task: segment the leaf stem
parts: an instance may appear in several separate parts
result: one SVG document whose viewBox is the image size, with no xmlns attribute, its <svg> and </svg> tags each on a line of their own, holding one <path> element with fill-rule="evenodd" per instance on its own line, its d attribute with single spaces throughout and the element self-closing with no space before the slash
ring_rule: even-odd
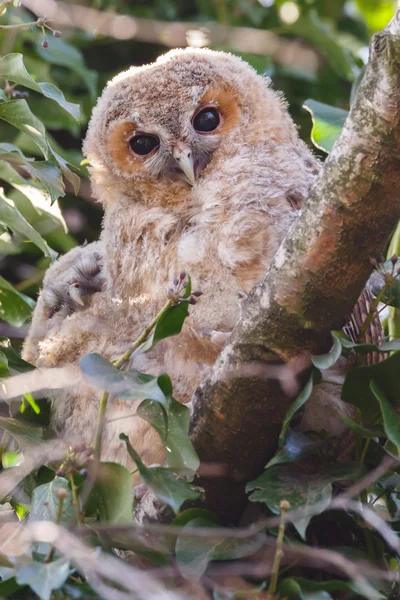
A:
<svg viewBox="0 0 400 600">
<path fill-rule="evenodd" d="M 160 311 L 154 318 L 146 327 L 142 333 L 132 345 L 128 349 L 122 356 L 111 362 L 116 368 L 120 368 L 127 362 L 128 362 L 133 352 L 142 344 L 146 341 L 149 336 L 159 320 L 168 309 L 172 306 L 178 302 L 172 299 L 169 299 Z"/>
<path fill-rule="evenodd" d="M 280 502 L 281 516 L 277 539 L 275 555 L 273 564 L 272 569 L 271 577 L 268 589 L 268 597 L 273 598 L 275 594 L 277 585 L 280 565 L 281 559 L 283 555 L 283 551 L 282 549 L 285 530 L 285 518 L 286 514 L 290 509 L 290 504 L 284 500 Z"/>
<path fill-rule="evenodd" d="M 4 0 L 0 5 L 0 15 L 3 14 L 3 13 L 6 9 L 12 2 L 12 0 Z"/>
<path fill-rule="evenodd" d="M 34 26 L 43 26 L 43 21 L 39 19 L 37 20 L 32 22 L 7 25 L 0 25 L 0 30 L 13 30 L 17 29 L 28 28 Z"/>
<path fill-rule="evenodd" d="M 146 341 L 159 320 L 170 307 L 178 303 L 181 300 L 169 298 L 163 307 L 149 324 L 145 328 L 142 333 L 132 345 L 118 358 L 111 361 L 114 367 L 119 369 L 127 363 L 131 357 L 132 353 L 142 344 Z M 94 458 L 99 461 L 101 454 L 101 446 L 105 415 L 109 397 L 109 393 L 103 390 L 100 400 L 94 448 Z"/>
<path fill-rule="evenodd" d="M 63 511 L 63 507 L 64 501 L 67 496 L 66 490 L 64 489 L 60 489 L 57 494 L 57 496 L 59 500 L 57 513 L 56 520 L 56 524 L 59 525 L 61 521 Z M 51 562 L 53 559 L 55 551 L 55 547 L 53 546 L 52 545 L 47 556 L 46 557 L 44 562 L 47 563 Z"/>
<path fill-rule="evenodd" d="M 101 446 L 104 421 L 109 395 L 109 393 L 103 390 L 100 400 L 95 439 L 94 450 L 94 458 L 99 461 L 101 454 Z"/>
<path fill-rule="evenodd" d="M 69 479 L 70 479 L 71 489 L 72 493 L 73 503 L 76 509 L 77 520 L 78 524 L 83 524 L 83 520 L 82 515 L 80 511 L 78 493 L 77 494 L 77 489 L 73 476 L 71 472 Z"/>
</svg>

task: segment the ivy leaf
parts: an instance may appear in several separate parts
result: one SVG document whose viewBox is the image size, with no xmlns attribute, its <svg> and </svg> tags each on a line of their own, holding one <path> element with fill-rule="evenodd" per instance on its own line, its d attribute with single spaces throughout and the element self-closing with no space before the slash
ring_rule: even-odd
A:
<svg viewBox="0 0 400 600">
<path fill-rule="evenodd" d="M 194 450 L 192 443 L 189 436 L 190 418 L 190 411 L 186 406 L 176 401 L 172 396 L 172 385 L 170 379 L 167 375 L 158 376 L 158 383 L 168 401 L 162 406 L 158 403 L 150 400 L 146 400 L 140 404 L 137 410 L 137 414 L 152 425 L 158 433 L 164 445 L 168 466 L 176 471 L 188 471 L 196 472 L 199 467 L 200 462 L 198 457 Z"/>
<path fill-rule="evenodd" d="M 10 372 L 8 366 L 8 360 L 4 352 L 0 351 L 0 379 L 2 379 L 9 376 Z"/>
<path fill-rule="evenodd" d="M 386 395 L 376 380 L 372 379 L 370 382 L 370 388 L 376 399 L 378 400 L 382 415 L 383 425 L 388 439 L 400 449 L 400 415 L 392 407 Z"/>
<path fill-rule="evenodd" d="M 316 594 L 332 592 L 354 592 L 363 596 L 369 600 L 384 600 L 386 597 L 382 595 L 376 590 L 372 586 L 368 585 L 368 589 L 361 589 L 359 585 L 353 581 L 348 582 L 339 580 L 330 580 L 321 582 L 298 577 L 290 577 L 284 579 L 278 586 L 278 590 L 281 595 L 288 598 L 288 600 L 294 600 L 306 598 L 324 598 Z M 292 594 L 296 591 L 305 592 L 306 595 L 297 596 Z M 330 598 L 331 596 L 326 596 Z"/>
<path fill-rule="evenodd" d="M 96 473 L 96 481 L 92 490 L 91 499 L 96 503 L 101 522 L 112 524 L 131 524 L 133 521 L 132 510 L 133 512 L 133 493 L 132 476 L 128 469 L 117 463 L 107 462 L 101 462 Z"/>
<path fill-rule="evenodd" d="M 43 253 L 46 257 L 54 258 L 55 254 L 49 247 L 46 242 L 41 236 L 26 220 L 16 207 L 13 201 L 7 198 L 4 194 L 2 188 L 0 188 L 0 223 L 4 225 L 16 234 L 20 235 L 24 239 L 28 239 L 34 243 Z"/>
<path fill-rule="evenodd" d="M 184 527 L 183 531 L 179 536 L 176 543 L 175 553 L 177 562 L 182 575 L 189 579 L 193 579 L 198 580 L 204 573 L 208 565 L 211 560 L 233 560 L 245 557 L 250 555 L 257 551 L 263 544 L 262 536 L 257 535 L 252 538 L 243 539 L 237 538 L 227 538 L 220 535 L 212 535 L 212 529 L 217 527 L 215 520 L 202 517 L 196 517 L 188 522 Z M 211 530 L 209 536 L 190 536 L 190 529 L 206 528 Z"/>
<path fill-rule="evenodd" d="M 19 585 L 27 585 L 38 595 L 41 600 L 50 600 L 52 595 L 52 591 L 58 589 L 63 585 L 70 573 L 70 564 L 68 558 L 62 557 L 49 563 L 38 562 L 34 560 L 24 563 L 18 563 L 16 567 L 16 580 Z"/>
<path fill-rule="evenodd" d="M 18 373 L 22 373 L 30 371 L 35 369 L 36 367 L 25 361 L 17 354 L 12 346 L 10 341 L 8 338 L 0 336 L 0 347 L 1 353 L 5 356 L 7 360 L 8 366 L 12 374 Z"/>
<path fill-rule="evenodd" d="M 265 468 L 269 468 L 278 464 L 295 462 L 313 453 L 317 452 L 324 442 L 315 442 L 310 440 L 305 434 L 289 429 L 284 440 L 282 447 L 268 463 Z"/>
<path fill-rule="evenodd" d="M 279 438 L 279 447 L 283 446 L 287 431 L 289 427 L 291 420 L 296 412 L 305 404 L 310 397 L 312 392 L 315 374 L 312 372 L 305 386 L 295 401 L 291 405 L 284 418 L 281 431 Z"/>
<path fill-rule="evenodd" d="M 0 78 L 12 81 L 35 91 L 56 102 L 65 110 L 72 115 L 75 120 L 79 122 L 79 117 L 80 109 L 79 105 L 67 101 L 61 91 L 51 83 L 38 83 L 32 79 L 25 67 L 22 54 L 16 53 L 5 55 L 0 61 Z"/>
<path fill-rule="evenodd" d="M 342 346 L 340 340 L 336 336 L 332 334 L 333 340 L 333 346 L 327 354 L 320 355 L 316 355 L 311 357 L 312 362 L 317 369 L 325 370 L 331 368 L 338 360 L 341 355 L 342 350 Z"/>
<path fill-rule="evenodd" d="M 312 141 L 316 147 L 328 153 L 330 152 L 342 128 L 348 113 L 341 109 L 321 103 L 311 99 L 304 101 L 303 108 L 310 113 L 312 121 L 312 128 L 311 137 Z"/>
<path fill-rule="evenodd" d="M 187 481 L 178 478 L 172 470 L 161 467 L 146 467 L 136 452 L 131 445 L 128 438 L 125 434 L 121 433 L 119 437 L 125 442 L 129 455 L 135 462 L 139 472 L 144 482 L 155 494 L 161 501 L 169 505 L 176 514 L 179 510 L 182 504 L 187 500 L 196 500 L 203 497 L 203 492 L 198 488 L 191 486 Z"/>
<path fill-rule="evenodd" d="M 0 318 L 16 327 L 21 327 L 27 320 L 30 317 L 35 304 L 33 300 L 17 291 L 4 279 L 0 275 Z"/>
<path fill-rule="evenodd" d="M 357 406 L 360 410 L 364 421 L 368 422 L 376 417 L 380 410 L 379 404 L 375 395 L 372 391 L 370 385 L 371 380 L 373 379 L 394 407 L 400 406 L 400 379 L 398 375 L 400 368 L 400 353 L 395 353 L 388 358 L 380 363 L 368 366 L 361 366 L 352 368 L 347 375 L 342 390 L 342 399 L 346 402 Z"/>
<path fill-rule="evenodd" d="M 158 378 L 152 378 L 146 381 L 141 378 L 139 372 L 135 371 L 122 372 L 116 368 L 106 359 L 98 353 L 91 353 L 84 356 L 80 361 L 80 367 L 84 380 L 90 385 L 98 389 L 104 390 L 121 399 L 128 400 L 139 400 L 148 399 L 155 400 L 163 404 L 166 403 L 166 398 L 158 383 Z"/>
<path fill-rule="evenodd" d="M 62 477 L 55 477 L 53 480 L 37 487 L 33 491 L 31 509 L 29 517 L 29 521 L 51 521 L 56 522 L 58 509 L 60 501 L 57 496 L 57 492 L 62 489 L 66 491 L 67 495 L 63 502 L 63 509 L 60 523 L 67 524 L 72 520 L 75 514 L 75 509 L 73 505 L 73 500 L 71 491 L 67 480 Z"/>
<path fill-rule="evenodd" d="M 255 480 L 247 484 L 246 492 L 254 491 L 248 499 L 253 502 L 264 502 L 274 514 L 280 514 L 280 503 L 284 500 L 288 501 L 292 510 L 303 509 L 305 514 L 293 523 L 300 535 L 304 538 L 307 527 L 312 517 L 322 512 L 329 506 L 332 495 L 332 482 L 343 479 L 354 479 L 360 477 L 364 471 L 363 465 L 355 463 L 336 464 L 326 465 L 323 471 L 310 473 L 305 472 L 303 468 L 296 464 L 284 465 L 277 465 L 267 469 Z"/>
<path fill-rule="evenodd" d="M 0 429 L 10 434 L 18 443 L 21 449 L 27 445 L 43 443 L 43 432 L 42 428 L 31 426 L 12 418 L 0 417 Z"/>
<path fill-rule="evenodd" d="M 155 328 L 146 341 L 138 348 L 136 352 L 146 352 L 155 346 L 155 344 L 165 338 L 177 335 L 180 333 L 185 320 L 189 313 L 188 312 L 189 302 L 183 301 L 178 304 L 171 306 L 163 313 L 159 319 Z M 186 295 L 190 289 L 190 279 L 189 284 L 186 290 Z"/>
<path fill-rule="evenodd" d="M 390 352 L 400 350 L 400 339 L 395 339 L 388 342 L 385 342 L 379 345 L 375 344 L 367 343 L 360 343 L 360 344 L 352 342 L 349 337 L 342 332 L 332 331 L 332 335 L 336 337 L 340 342 L 343 348 L 353 350 L 358 353 L 363 354 L 377 351 L 387 353 L 385 352 Z"/>
</svg>

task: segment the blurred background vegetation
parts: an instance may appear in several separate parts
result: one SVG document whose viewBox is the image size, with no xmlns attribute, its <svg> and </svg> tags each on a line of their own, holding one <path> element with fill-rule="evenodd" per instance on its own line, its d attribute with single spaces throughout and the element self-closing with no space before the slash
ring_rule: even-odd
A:
<svg viewBox="0 0 400 600">
<path fill-rule="evenodd" d="M 49 25 L 62 31 L 62 37 L 55 37 L 48 29 L 46 43 L 40 27 L 0 29 L 0 51 L 2 56 L 12 52 L 23 54 L 26 69 L 36 82 L 50 82 L 62 90 L 67 100 L 81 105 L 80 123 L 55 102 L 22 85 L 8 89 L 4 78 L 0 83 L 0 99 L 26 98 L 32 112 L 45 125 L 48 140 L 54 150 L 71 164 L 81 180 L 79 193 L 75 197 L 71 182 L 66 181 L 66 194 L 52 205 L 42 185 L 26 173 L 19 171 L 22 181 L 11 176 L 0 160 L 0 179 L 6 195 L 56 253 L 64 253 L 75 245 L 97 239 L 103 213 L 91 195 L 85 166 L 82 162 L 81 143 L 96 98 L 108 80 L 116 73 L 130 66 L 151 62 L 170 47 L 186 45 L 207 46 L 233 52 L 243 57 L 259 72 L 270 76 L 275 88 L 282 90 L 288 99 L 292 116 L 301 129 L 301 136 L 309 143 L 312 123 L 309 112 L 302 105 L 309 98 L 341 110 L 330 111 L 326 122 L 322 114 L 316 152 L 323 158 L 330 146 L 329 135 L 331 128 L 338 130 L 348 108 L 368 56 L 368 44 L 372 34 L 385 26 L 393 14 L 397 3 L 392 0 L 138 0 L 105 0 L 58 2 L 51 0 L 25 0 L 21 3 L 0 3 L 0 25 L 12 25 L 31 22 L 42 16 L 50 18 Z M 21 232 L 3 226 L 0 230 L 0 273 L 22 295 L 17 298 L 26 305 L 21 314 L 7 317 L 7 322 L 0 322 L 0 334 L 16 339 L 24 337 L 24 328 L 15 328 L 28 319 L 32 303 L 39 289 L 44 272 L 51 260 Z M 38 157 L 39 150 L 26 133 L 3 120 L 0 124 L 0 144 L 14 144 L 28 157 Z"/>
</svg>

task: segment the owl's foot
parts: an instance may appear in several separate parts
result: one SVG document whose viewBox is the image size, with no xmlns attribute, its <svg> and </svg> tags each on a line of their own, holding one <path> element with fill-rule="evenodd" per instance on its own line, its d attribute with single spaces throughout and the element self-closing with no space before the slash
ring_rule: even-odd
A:
<svg viewBox="0 0 400 600">
<path fill-rule="evenodd" d="M 86 308 L 93 294 L 102 290 L 104 283 L 104 279 L 101 256 L 97 251 L 93 251 L 90 246 L 82 247 L 82 251 L 78 256 L 76 261 L 67 269 L 58 274 L 58 277 L 53 278 L 45 284 L 42 293 L 43 302 L 48 320 L 60 312 L 64 317 L 73 313 Z"/>
</svg>

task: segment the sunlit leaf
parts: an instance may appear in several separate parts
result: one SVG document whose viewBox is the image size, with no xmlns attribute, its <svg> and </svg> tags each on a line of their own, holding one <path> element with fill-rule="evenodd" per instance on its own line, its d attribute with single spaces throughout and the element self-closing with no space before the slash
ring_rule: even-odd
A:
<svg viewBox="0 0 400 600">
<path fill-rule="evenodd" d="M 6 121 L 18 129 L 22 131 L 33 140 L 47 160 L 50 156 L 48 144 L 46 138 L 45 128 L 39 119 L 37 119 L 30 109 L 27 103 L 24 99 L 19 99 L 0 104 L 0 119 Z"/>
<path fill-rule="evenodd" d="M 303 106 L 311 115 L 313 125 L 311 135 L 312 141 L 316 147 L 328 153 L 330 152 L 342 128 L 348 113 L 344 110 L 321 103 L 311 99 L 309 99 L 304 102 Z"/>
<path fill-rule="evenodd" d="M 27 320 L 30 317 L 35 304 L 33 300 L 17 291 L 4 279 L 0 275 L 0 318 L 16 327 L 21 327 Z"/>
<path fill-rule="evenodd" d="M 65 98 L 63 93 L 55 86 L 51 83 L 37 83 L 29 74 L 25 67 L 22 54 L 15 53 L 9 54 L 0 59 L 0 78 L 12 81 L 40 93 L 46 97 L 56 102 L 65 110 L 73 116 L 75 120 L 79 121 L 79 105 L 68 102 Z"/>
</svg>

